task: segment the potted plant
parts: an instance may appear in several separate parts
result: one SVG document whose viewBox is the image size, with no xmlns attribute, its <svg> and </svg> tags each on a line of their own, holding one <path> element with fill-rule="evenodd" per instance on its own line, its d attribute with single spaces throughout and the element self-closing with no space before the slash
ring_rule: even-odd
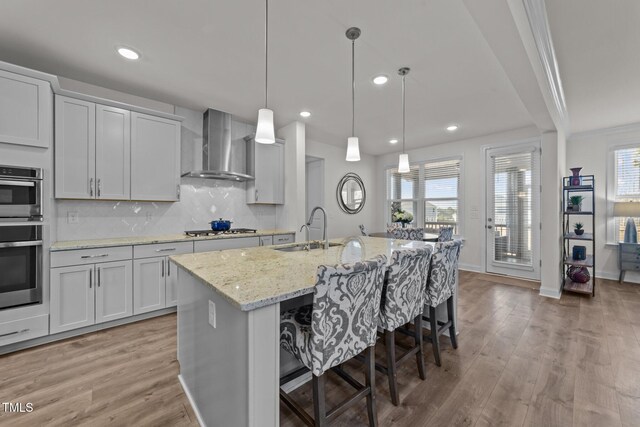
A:
<svg viewBox="0 0 640 427">
<path fill-rule="evenodd" d="M 569 198 L 570 204 L 567 210 L 570 210 L 576 212 L 580 212 L 581 210 L 581 204 L 584 199 L 584 197 L 579 195 L 574 195 L 576 196 L 572 196 Z"/>
<path fill-rule="evenodd" d="M 578 236 L 580 236 L 584 234 L 583 224 L 580 222 L 578 222 L 574 224 L 574 233 Z"/>
<path fill-rule="evenodd" d="M 394 206 L 394 210 L 392 213 L 392 221 L 396 223 L 400 222 L 404 228 L 407 224 L 412 222 L 413 220 L 413 216 L 411 213 L 404 210 L 400 207 L 398 206 Z"/>
</svg>

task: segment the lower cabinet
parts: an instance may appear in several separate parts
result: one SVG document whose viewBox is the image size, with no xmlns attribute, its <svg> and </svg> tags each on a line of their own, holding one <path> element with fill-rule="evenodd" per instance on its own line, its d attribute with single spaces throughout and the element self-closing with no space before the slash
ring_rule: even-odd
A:
<svg viewBox="0 0 640 427">
<path fill-rule="evenodd" d="M 166 282 L 165 278 L 166 272 L 166 257 L 156 257 L 154 258 L 137 259 L 133 261 L 134 265 L 134 294 L 133 292 L 134 305 L 133 314 L 140 314 L 165 308 L 166 296 Z"/>
<path fill-rule="evenodd" d="M 114 262 L 52 268 L 51 275 L 50 329 L 53 334 L 130 316 L 132 312 L 132 288 L 131 261 L 118 261 Z"/>
</svg>

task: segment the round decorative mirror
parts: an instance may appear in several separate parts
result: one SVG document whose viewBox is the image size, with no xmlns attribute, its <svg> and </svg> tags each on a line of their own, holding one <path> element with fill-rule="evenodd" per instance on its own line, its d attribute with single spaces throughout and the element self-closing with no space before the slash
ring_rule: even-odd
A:
<svg viewBox="0 0 640 427">
<path fill-rule="evenodd" d="M 366 193 L 363 181 L 356 173 L 347 173 L 340 181 L 338 184 L 336 193 L 338 204 L 343 211 L 348 214 L 355 214 L 361 211 L 365 204 L 366 200 Z"/>
</svg>

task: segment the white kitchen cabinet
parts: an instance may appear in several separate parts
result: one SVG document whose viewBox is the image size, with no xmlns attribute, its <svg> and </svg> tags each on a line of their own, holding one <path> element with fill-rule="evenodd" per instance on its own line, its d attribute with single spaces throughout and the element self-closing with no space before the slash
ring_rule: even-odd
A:
<svg viewBox="0 0 640 427">
<path fill-rule="evenodd" d="M 273 237 L 275 236 L 261 236 L 260 239 L 260 246 L 268 246 L 273 245 Z"/>
<path fill-rule="evenodd" d="M 247 181 L 247 204 L 284 204 L 284 140 L 278 140 L 273 144 L 263 144 L 257 143 L 253 138 L 247 141 L 247 173 L 255 177 L 255 180 Z"/>
<path fill-rule="evenodd" d="M 52 129 L 52 94 L 49 82 L 5 71 L 0 70 L 0 142 L 41 147 L 49 147 Z"/>
<path fill-rule="evenodd" d="M 99 263 L 95 265 L 96 283 L 95 289 L 96 295 L 95 302 L 96 306 L 95 313 L 96 323 L 101 323 L 131 316 L 133 313 L 132 301 L 133 297 L 132 280 L 132 261 L 120 261 L 116 262 Z"/>
<path fill-rule="evenodd" d="M 133 303 L 133 314 L 139 314 L 165 308 L 166 302 L 166 289 L 165 285 L 166 263 L 166 257 L 156 257 L 154 258 L 137 259 L 133 261 L 134 266 Z"/>
<path fill-rule="evenodd" d="M 180 122 L 135 112 L 131 112 L 131 199 L 136 200 L 163 201 L 175 201 L 179 199 L 180 166 Z"/>
<path fill-rule="evenodd" d="M 130 147 L 130 111 L 102 105 L 96 105 L 96 112 L 95 161 L 96 199 L 119 200 L 130 200 L 130 178 L 131 174 Z"/>
<path fill-rule="evenodd" d="M 51 287 L 50 298 L 50 330 L 52 334 L 92 325 L 95 323 L 94 283 L 94 265 L 82 265 L 78 266 L 62 267 L 51 269 L 50 283 Z"/>
<path fill-rule="evenodd" d="M 95 127 L 95 104 L 93 103 L 62 96 L 56 96 L 55 101 L 55 192 L 55 198 L 86 199 L 95 199 L 95 140 L 96 136 Z"/>
<path fill-rule="evenodd" d="M 166 307 L 170 307 L 177 306 L 178 302 L 178 293 L 177 268 L 176 264 L 172 262 L 167 258 L 166 261 L 167 272 L 166 279 L 166 290 L 165 303 Z"/>
</svg>

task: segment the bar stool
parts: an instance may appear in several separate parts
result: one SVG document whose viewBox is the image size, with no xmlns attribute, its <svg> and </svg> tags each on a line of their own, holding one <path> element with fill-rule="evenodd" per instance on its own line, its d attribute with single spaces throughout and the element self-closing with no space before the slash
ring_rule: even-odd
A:
<svg viewBox="0 0 640 427">
<path fill-rule="evenodd" d="M 453 240 L 453 227 L 449 226 L 442 226 L 444 227 L 440 227 L 438 237 L 438 242 L 445 242 Z"/>
<path fill-rule="evenodd" d="M 461 244 L 461 240 L 452 240 L 454 241 L 436 243 L 434 247 L 425 295 L 425 306 L 429 306 L 429 316 L 423 316 L 423 320 L 429 322 L 431 332 L 423 338 L 432 343 L 435 361 L 437 366 L 441 366 L 439 336 L 448 329 L 453 349 L 457 349 L 457 343 L 453 307 L 453 302 L 458 261 Z M 447 311 L 447 322 L 438 321 L 436 315 L 437 307 L 446 303 Z"/>
<path fill-rule="evenodd" d="M 383 289 L 379 322 L 379 326 L 384 330 L 387 359 L 386 367 L 376 363 L 376 368 L 388 376 L 389 386 L 392 403 L 397 406 L 399 402 L 399 396 L 397 384 L 397 367 L 415 354 L 418 368 L 419 376 L 422 380 L 426 379 L 424 360 L 422 332 L 422 318 L 426 283 L 432 252 L 432 247 L 394 251 L 391 258 L 391 263 L 387 271 L 387 278 Z M 411 322 L 414 322 L 414 346 L 409 348 L 400 358 L 396 359 L 395 330 Z"/>
<path fill-rule="evenodd" d="M 410 240 L 423 241 L 424 228 L 407 228 L 391 227 L 386 231 L 392 236 L 396 239 Z"/>
<path fill-rule="evenodd" d="M 281 347 L 292 354 L 312 373 L 314 410 L 313 418 L 281 388 L 279 397 L 306 424 L 312 426 L 324 426 L 366 396 L 369 421 L 371 426 L 377 426 L 377 417 L 375 401 L 375 346 L 380 303 L 387 258 L 382 255 L 366 261 L 332 266 L 318 266 L 313 304 L 286 311 L 281 315 L 280 338 Z M 327 411 L 325 400 L 325 383 L 327 370 L 332 370 L 358 391 L 332 410 Z M 344 362 L 365 351 L 365 385 L 360 383 L 339 367 Z"/>
</svg>

